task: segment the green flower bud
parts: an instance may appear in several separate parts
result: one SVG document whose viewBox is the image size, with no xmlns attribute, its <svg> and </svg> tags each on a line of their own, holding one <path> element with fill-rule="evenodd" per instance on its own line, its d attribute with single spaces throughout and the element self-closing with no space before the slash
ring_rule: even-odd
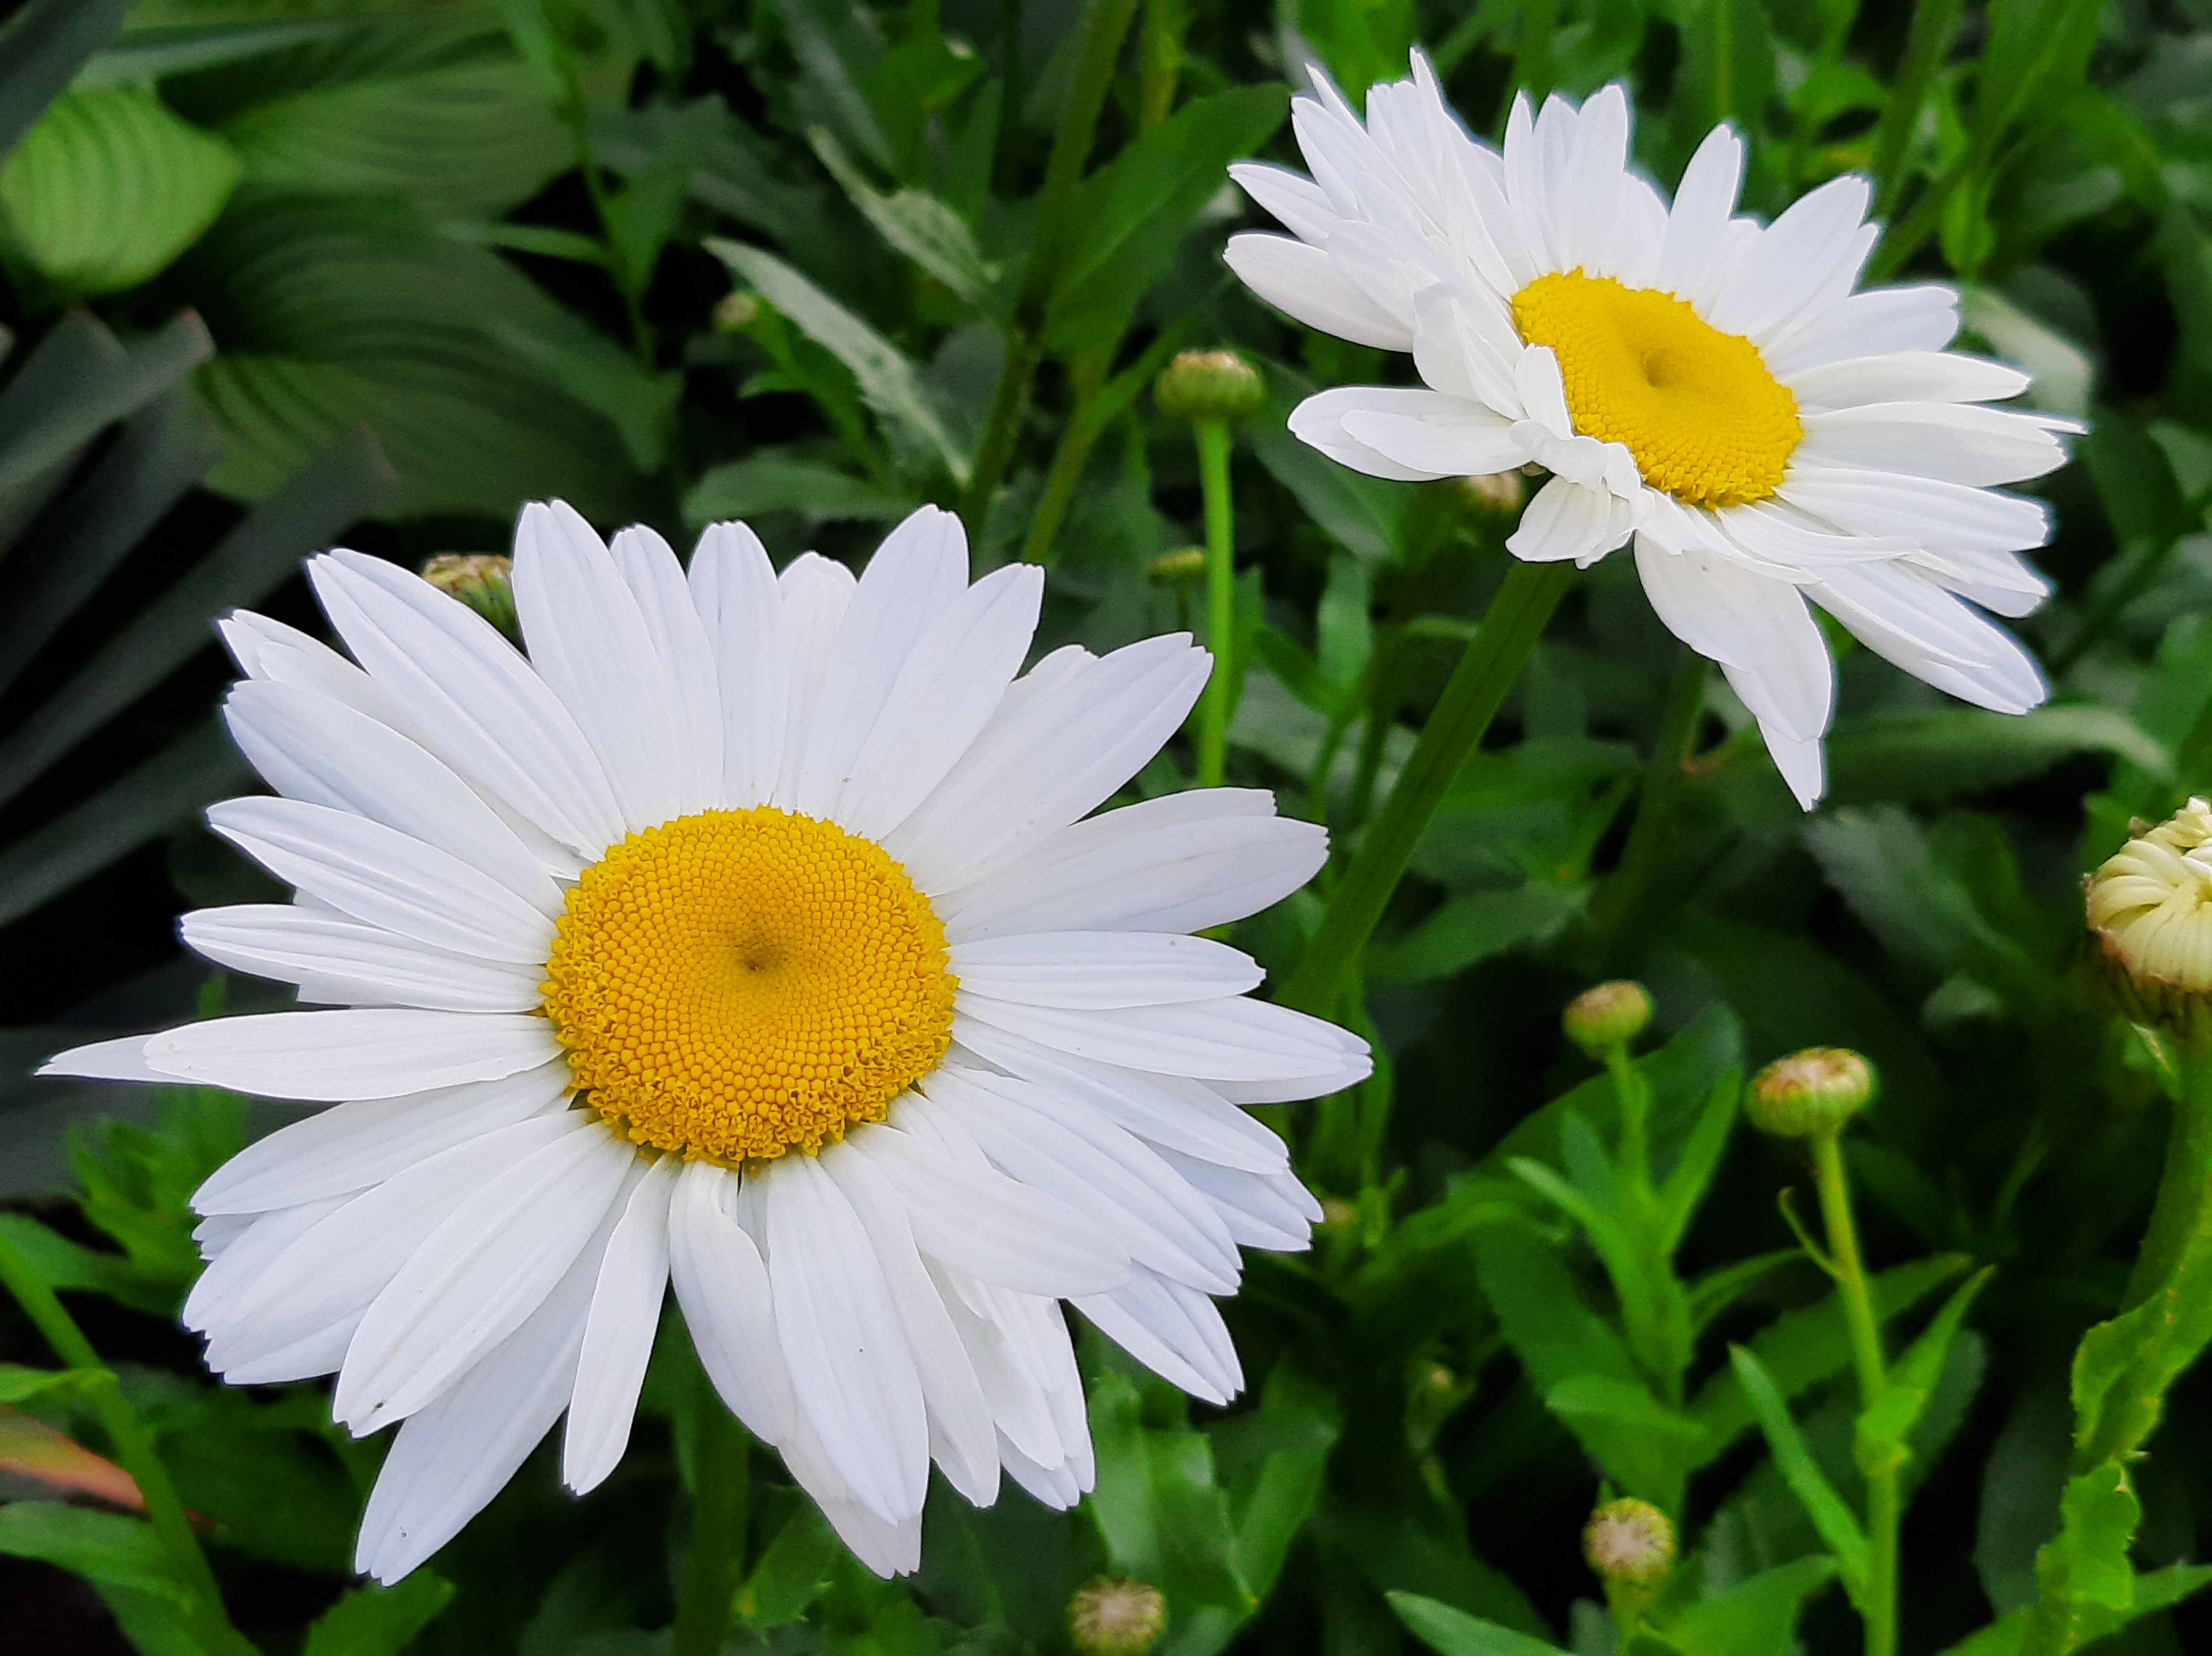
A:
<svg viewBox="0 0 2212 1656">
<path fill-rule="evenodd" d="M 1754 1078 L 1747 1098 L 1747 1111 L 1759 1128 L 1782 1137 L 1809 1137 L 1838 1130 L 1871 1101 L 1876 1091 L 1876 1075 L 1868 1061 L 1855 1052 L 1839 1048 L 1812 1048 L 1771 1063 Z"/>
<path fill-rule="evenodd" d="M 1604 1503 L 1595 1511 L 1583 1534 L 1584 1556 L 1592 1570 L 1609 1586 L 1654 1590 L 1666 1581 L 1677 1553 L 1674 1528 L 1664 1513 L 1647 1501 L 1623 1497 Z"/>
<path fill-rule="evenodd" d="M 1070 1602 L 1069 1623 L 1073 1642 L 1082 1656 L 1143 1656 L 1158 1639 L 1165 1623 L 1165 1604 L 1158 1589 L 1141 1580 L 1099 1577 L 1079 1589 Z"/>
<path fill-rule="evenodd" d="M 520 630 L 512 588 L 512 561 L 507 556 L 494 554 L 448 554 L 433 556 L 422 565 L 422 576 L 436 588 L 455 598 L 495 626 L 511 640 L 520 642 Z"/>
<path fill-rule="evenodd" d="M 1648 1026 L 1653 1014 L 1653 1003 L 1643 986 L 1632 981 L 1621 980 L 1598 984 L 1577 995 L 1565 1009 L 1562 1018 L 1563 1029 L 1572 1042 L 1592 1058 L 1601 1058 L 1614 1047 L 1630 1044 Z"/>
<path fill-rule="evenodd" d="M 2087 922 L 2099 944 L 2106 982 L 2128 1017 L 2141 1024 L 2183 1025 L 2212 1012 L 2212 807 L 2202 798 L 2191 798 L 2177 815 L 2154 828 L 2138 821 L 2130 824 L 2135 837 L 2087 880 L 2085 894 Z"/>
<path fill-rule="evenodd" d="M 1467 508 L 1478 517 L 1502 519 L 1518 518 L 1526 497 L 1526 488 L 1520 472 L 1509 471 L 1498 473 L 1458 477 L 1449 479 L 1449 485 Z"/>
<path fill-rule="evenodd" d="M 1152 560 L 1146 568 L 1149 579 L 1156 585 L 1172 585 L 1200 578 L 1205 574 L 1206 556 L 1205 547 L 1189 546 L 1166 552 Z"/>
<path fill-rule="evenodd" d="M 1264 389 L 1259 373 L 1233 350 L 1181 352 L 1161 374 L 1156 382 L 1155 395 L 1159 411 L 1170 418 L 1191 421 L 1241 419 L 1257 412 L 1264 399 Z"/>
<path fill-rule="evenodd" d="M 713 326 L 718 332 L 731 333 L 741 332 L 750 327 L 761 314 L 763 306 L 758 295 L 745 290 L 734 290 L 723 297 L 715 306 L 712 316 Z"/>
</svg>

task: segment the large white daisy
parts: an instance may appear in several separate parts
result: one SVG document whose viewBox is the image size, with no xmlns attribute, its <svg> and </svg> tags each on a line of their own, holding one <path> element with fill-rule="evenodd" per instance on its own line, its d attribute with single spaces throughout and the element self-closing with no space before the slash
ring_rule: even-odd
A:
<svg viewBox="0 0 2212 1656">
<path fill-rule="evenodd" d="M 343 550 L 312 560 L 313 586 L 354 661 L 274 621 L 240 612 L 222 627 L 244 673 L 225 708 L 235 740 L 276 793 L 214 807 L 211 825 L 298 892 L 295 903 L 199 910 L 181 928 L 201 953 L 338 1008 L 228 1018 L 62 1053 L 45 1073 L 215 1086 L 332 1107 L 256 1142 L 196 1193 L 208 1268 L 185 1308 L 216 1369 L 241 1385 L 337 1373 L 334 1414 L 357 1434 L 404 1422 L 366 1512 L 357 1565 L 389 1581 L 424 1561 L 493 1495 L 565 1409 L 564 1478 L 582 1492 L 621 1457 L 668 1282 L 718 1391 L 879 1574 L 915 1568 L 929 1463 L 974 1502 L 994 1500 L 1002 1469 L 1044 1502 L 1066 1507 L 1092 1483 L 1092 1456 L 1061 1299 L 1164 1378 L 1216 1403 L 1241 1389 L 1238 1361 L 1212 1299 L 1237 1287 L 1240 1247 L 1302 1249 L 1319 1210 L 1244 1104 L 1319 1096 L 1369 1073 L 1365 1044 L 1328 1024 L 1247 997 L 1262 973 L 1237 950 L 1188 934 L 1249 914 L 1287 895 L 1322 864 L 1324 835 L 1248 789 L 1183 792 L 1085 820 L 1182 722 L 1209 669 L 1184 635 L 1146 640 L 1103 658 L 1068 647 L 1018 678 L 1037 618 L 1042 573 L 1014 566 L 970 585 L 958 521 L 926 508 L 891 533 L 860 577 L 810 553 L 778 575 L 742 525 L 710 528 L 685 572 L 659 536 L 633 527 L 607 544 L 557 502 L 523 513 L 513 578 L 528 660 L 467 608 L 393 565 Z"/>
<path fill-rule="evenodd" d="M 1617 85 L 1577 106 L 1555 95 L 1536 117 L 1516 98 L 1502 155 L 1468 136 L 1418 54 L 1412 79 L 1370 88 L 1364 126 L 1324 76 L 1294 104 L 1294 128 L 1313 178 L 1259 164 L 1232 168 L 1237 181 L 1297 238 L 1248 233 L 1231 239 L 1227 261 L 1255 291 L 1300 321 L 1352 341 L 1412 354 L 1426 389 L 1341 387 L 1308 399 L 1290 422 L 1298 436 L 1348 467 L 1399 480 L 1494 473 L 1532 463 L 1553 472 L 1507 545 L 1520 558 L 1591 563 L 1630 541 L 1654 610 L 1684 642 L 1721 664 L 1803 806 L 1823 791 L 1821 741 L 1832 710 L 1832 667 L 1808 598 L 1877 652 L 1932 685 L 1984 708 L 2023 712 L 2047 694 L 2035 661 L 1973 606 L 2012 617 L 2029 612 L 2049 588 L 2017 554 L 2048 538 L 2044 505 L 1990 489 L 2058 467 L 2073 421 L 1977 405 L 2020 394 L 2030 381 L 2011 368 L 1945 350 L 1959 327 L 1956 294 L 1940 284 L 1853 290 L 1877 236 L 1864 180 L 1839 178 L 1806 195 L 1769 227 L 1735 214 L 1745 151 L 1734 131 L 1717 127 L 1691 161 L 1672 206 L 1627 167 L 1630 103 Z"/>
</svg>

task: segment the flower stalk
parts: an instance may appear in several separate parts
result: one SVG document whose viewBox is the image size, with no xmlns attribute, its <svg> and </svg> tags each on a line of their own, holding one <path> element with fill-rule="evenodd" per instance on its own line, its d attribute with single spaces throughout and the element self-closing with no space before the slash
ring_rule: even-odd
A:
<svg viewBox="0 0 2212 1656">
<path fill-rule="evenodd" d="M 1226 740 L 1233 689 L 1236 631 L 1233 544 L 1233 511 L 1230 479 L 1230 431 L 1225 419 L 1200 419 L 1194 426 L 1204 505 L 1206 556 L 1206 641 L 1213 667 L 1201 702 L 1197 780 L 1200 787 L 1219 787 L 1224 778 Z"/>
<path fill-rule="evenodd" d="M 671 1656 L 716 1656 L 732 1623 L 736 1592 L 743 1577 L 749 1509 L 750 1445 L 744 1433 L 702 1372 L 695 1375 L 693 1405 L 694 1495 L 691 1532 L 683 1589 L 671 1641 Z"/>
</svg>

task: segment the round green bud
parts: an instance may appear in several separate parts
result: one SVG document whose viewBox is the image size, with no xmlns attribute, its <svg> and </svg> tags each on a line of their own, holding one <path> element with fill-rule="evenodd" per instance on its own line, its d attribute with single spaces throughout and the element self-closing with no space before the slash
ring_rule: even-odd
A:
<svg viewBox="0 0 2212 1656">
<path fill-rule="evenodd" d="M 1139 1580 L 1099 1577 L 1079 1589 L 1069 1603 L 1069 1623 L 1072 1641 L 1082 1656 L 1143 1656 L 1158 1639 L 1165 1623 L 1165 1601 L 1158 1588 Z"/>
<path fill-rule="evenodd" d="M 427 581 L 482 616 L 512 640 L 519 640 L 520 631 L 512 587 L 512 560 L 502 554 L 447 554 L 435 555 L 426 561 L 420 572 Z"/>
<path fill-rule="evenodd" d="M 1666 1581 L 1677 1553 L 1674 1528 L 1664 1513 L 1651 1503 L 1632 1498 L 1621 1498 L 1603 1503 L 1594 1512 L 1583 1534 L 1584 1556 L 1591 1569 L 1609 1585 L 1654 1589 Z"/>
<path fill-rule="evenodd" d="M 1631 1044 L 1650 1023 L 1654 1003 L 1643 986 L 1632 981 L 1620 980 L 1593 986 L 1571 1002 L 1562 1015 L 1562 1026 L 1570 1039 L 1592 1058 L 1600 1058 L 1616 1047 Z"/>
<path fill-rule="evenodd" d="M 1203 547 L 1189 546 L 1166 552 L 1152 560 L 1146 569 L 1151 582 L 1158 585 L 1172 585 L 1198 579 L 1205 574 L 1206 554 Z"/>
<path fill-rule="evenodd" d="M 1477 517 L 1499 519 L 1518 518 L 1526 498 L 1526 487 L 1520 472 L 1509 471 L 1498 473 L 1458 477 L 1449 479 L 1449 484 L 1464 506 Z"/>
<path fill-rule="evenodd" d="M 712 314 L 712 324 L 716 332 L 726 333 L 742 332 L 751 326 L 758 319 L 763 308 L 762 301 L 757 295 L 745 290 L 733 290 L 718 301 Z"/>
<path fill-rule="evenodd" d="M 1782 1137 L 1809 1137 L 1836 1131 L 1871 1101 L 1876 1091 L 1876 1078 L 1870 1063 L 1858 1054 L 1841 1048 L 1814 1048 L 1770 1063 L 1754 1078 L 1747 1097 L 1747 1109 L 1756 1126 Z"/>
<path fill-rule="evenodd" d="M 1158 410 L 1170 418 L 1191 421 L 1243 419 L 1258 411 L 1264 399 L 1264 388 L 1258 371 L 1232 350 L 1181 352 L 1160 374 L 1154 390 Z"/>
</svg>

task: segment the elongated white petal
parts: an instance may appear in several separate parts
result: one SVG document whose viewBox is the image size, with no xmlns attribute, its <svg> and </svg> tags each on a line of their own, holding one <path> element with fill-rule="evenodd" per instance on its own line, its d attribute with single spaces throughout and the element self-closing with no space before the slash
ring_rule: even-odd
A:
<svg viewBox="0 0 2212 1656">
<path fill-rule="evenodd" d="M 746 525 L 732 522 L 708 526 L 696 547 L 689 572 L 692 597 L 714 658 L 719 694 L 722 748 L 722 800 L 730 808 L 748 809 L 765 802 L 774 790 L 782 764 L 793 669 L 782 618 L 782 600 L 766 550 Z"/>
<path fill-rule="evenodd" d="M 1529 501 L 1518 527 L 1507 541 L 1507 549 L 1516 557 L 1532 562 L 1573 561 L 1584 568 L 1626 542 L 1635 521 L 1629 503 L 1603 489 L 1588 487 L 1563 477 L 1554 477 Z"/>
<path fill-rule="evenodd" d="M 164 1072 L 153 1067 L 147 1056 L 149 1037 L 138 1035 L 103 1040 L 68 1049 L 48 1058 L 35 1073 L 42 1076 L 160 1083 L 172 1079 Z"/>
<path fill-rule="evenodd" d="M 809 551 L 791 561 L 777 577 L 784 644 L 791 674 L 786 694 L 786 722 L 777 779 L 770 798 L 787 807 L 795 800 L 799 775 L 807 758 L 817 704 L 829 673 L 831 649 L 856 588 L 856 579 L 846 567 Z"/>
<path fill-rule="evenodd" d="M 358 920 L 440 948 L 515 964 L 543 963 L 553 939 L 550 917 L 460 859 L 380 824 L 330 807 L 282 799 L 247 798 L 220 802 L 207 812 L 210 825 L 281 879 Z"/>
<path fill-rule="evenodd" d="M 1779 488 L 1782 500 L 1852 533 L 1906 535 L 1932 547 L 1985 551 L 2016 551 L 2039 546 L 2048 539 L 2048 510 L 2042 502 L 1929 478 L 1808 465 L 1792 467 Z"/>
<path fill-rule="evenodd" d="M 344 1196 L 333 1196 L 258 1216 L 244 1233 L 231 1239 L 200 1275 L 185 1301 L 179 1318 L 185 1327 L 204 1332 L 216 1328 L 253 1291 L 261 1276 L 283 1259 L 295 1243 L 347 1202 Z"/>
<path fill-rule="evenodd" d="M 437 1396 L 453 1378 L 521 1324 L 574 1262 L 638 1163 L 635 1151 L 596 1119 L 580 1113 L 575 1128 L 486 1184 L 434 1232 L 370 1306 L 349 1349 L 335 1393 L 332 1413 L 358 1435 L 414 1412 Z"/>
<path fill-rule="evenodd" d="M 1160 1157 L 1214 1207 L 1238 1245 L 1279 1251 L 1303 1251 L 1310 1245 L 1310 1226 L 1320 1217 L 1320 1207 L 1288 1172 L 1270 1176 L 1231 1169 L 1163 1148 Z"/>
<path fill-rule="evenodd" d="M 206 958 L 235 969 L 300 984 L 344 984 L 349 1002 L 468 1012 L 522 1012 L 538 1006 L 544 968 L 497 962 L 422 944 L 389 931 L 319 910 L 276 904 L 251 904 L 189 913 L 179 923 L 183 941 Z"/>
<path fill-rule="evenodd" d="M 1806 437 L 1798 452 L 1804 464 L 1828 466 L 1863 466 L 1876 472 L 1901 472 L 1970 485 L 2002 484 L 2044 475 L 2066 463 L 2067 454 L 2049 424 L 2027 414 L 1969 405 L 1893 401 L 1803 417 Z"/>
<path fill-rule="evenodd" d="M 1243 1390 L 1243 1373 L 1211 1300 L 1200 1292 L 1146 1272 L 1112 1294 L 1075 1300 L 1074 1306 L 1107 1336 L 1155 1373 L 1190 1394 L 1219 1407 Z"/>
<path fill-rule="evenodd" d="M 1850 357 L 1807 370 L 1792 379 L 1789 387 L 1802 409 L 1818 413 L 1886 402 L 1978 403 L 2011 399 L 2028 390 L 2032 376 L 2008 366 L 1963 354 L 1933 350 L 1912 350 Z"/>
<path fill-rule="evenodd" d="M 961 994 L 1029 1004 L 1066 1008 L 1111 1008 L 1198 1001 L 1243 993 L 1259 985 L 1264 973 L 1247 954 L 1211 940 L 1176 935 L 1121 932 L 1029 933 L 959 943 L 950 951 L 950 968 L 960 982 Z"/>
<path fill-rule="evenodd" d="M 148 1064 L 165 1079 L 226 1087 L 258 1096 L 315 1101 L 388 1098 L 472 1081 L 494 1081 L 551 1062 L 562 1051 L 543 1018 L 515 1014 L 466 1014 L 395 1008 L 255 1014 L 188 1025 L 148 1038 L 144 1050 Z"/>
<path fill-rule="evenodd" d="M 967 1020 L 982 1022 L 1078 1056 L 1133 1068 L 1211 1080 L 1266 1080 L 1332 1074 L 1364 1044 L 1326 1024 L 1285 1008 L 1237 997 L 1180 1005 L 1074 1011 L 981 1000 L 956 1012 L 954 1035 L 958 1039 Z"/>
<path fill-rule="evenodd" d="M 792 1439 L 796 1416 L 790 1375 L 781 1353 L 769 1275 L 756 1241 L 732 1214 L 740 1176 L 708 1161 L 686 1163 L 678 1178 L 669 1214 L 671 1279 L 705 1370 L 726 1404 L 757 1437 L 779 1445 Z"/>
<path fill-rule="evenodd" d="M 612 1472 L 626 1449 L 669 1278 L 669 1211 L 681 1160 L 663 1156 L 632 1187 L 597 1271 L 563 1440 L 562 1478 L 569 1489 L 580 1495 L 596 1487 Z"/>
<path fill-rule="evenodd" d="M 609 542 L 609 551 L 637 604 L 655 657 L 665 665 L 668 685 L 677 699 L 676 746 L 678 751 L 683 807 L 687 813 L 721 804 L 724 743 L 720 691 L 714 650 L 674 549 L 657 532 L 640 524 L 619 531 Z"/>
<path fill-rule="evenodd" d="M 778 1160 L 762 1179 L 768 1214 L 768 1266 L 776 1310 L 776 1328 L 799 1410 L 820 1437 L 825 1455 L 862 1504 L 888 1524 L 901 1523 L 920 1513 L 928 1466 L 927 1427 L 920 1379 L 872 1245 L 851 1204 L 813 1158 L 793 1154 Z"/>
<path fill-rule="evenodd" d="M 566 1063 L 555 1062 L 510 1077 L 390 1098 L 341 1103 L 257 1140 L 210 1176 L 191 1197 L 194 1211 L 206 1215 L 255 1213 L 369 1187 L 453 1147 L 560 1106 L 570 1084 Z"/>
<path fill-rule="evenodd" d="M 1248 232 L 1231 236 L 1222 255 L 1231 270 L 1260 297 L 1299 322 L 1352 342 L 1385 350 L 1408 350 L 1413 344 L 1412 318 L 1395 316 L 1342 274 L 1323 249 L 1282 236 Z"/>
<path fill-rule="evenodd" d="M 1437 393 L 1390 387 L 1358 387 L 1331 389 L 1305 399 L 1292 411 L 1288 423 L 1291 434 L 1331 459 L 1362 473 L 1396 481 L 1428 481 L 1450 474 L 1450 467 L 1410 464 L 1362 440 L 1345 423 L 1349 417 L 1364 413 L 1421 413 L 1434 407 Z"/>
</svg>

